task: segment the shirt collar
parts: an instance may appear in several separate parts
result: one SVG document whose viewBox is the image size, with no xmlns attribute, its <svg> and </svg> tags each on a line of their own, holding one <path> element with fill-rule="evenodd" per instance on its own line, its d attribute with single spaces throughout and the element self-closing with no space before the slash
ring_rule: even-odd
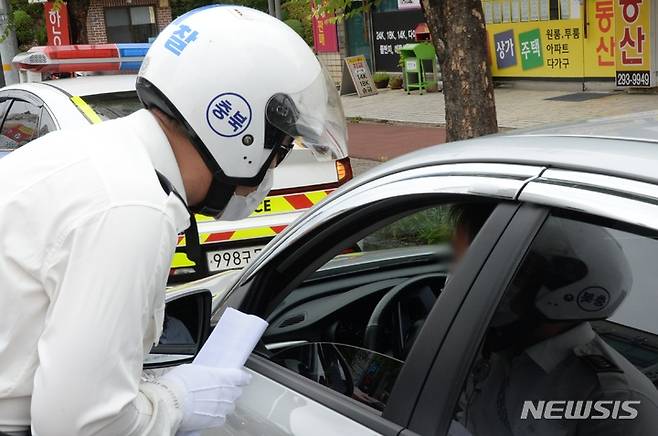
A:
<svg viewBox="0 0 658 436">
<path fill-rule="evenodd" d="M 556 366 L 570 355 L 575 347 L 591 342 L 595 338 L 595 334 L 589 322 L 583 322 L 567 331 L 538 343 L 526 349 L 525 353 L 547 373 L 551 372 Z"/>
<path fill-rule="evenodd" d="M 172 149 L 167 138 L 154 115 L 149 111 L 145 109 L 141 109 L 124 118 L 132 127 L 134 131 L 147 153 L 155 169 L 167 178 L 185 201 L 187 203 L 186 193 L 179 167 Z"/>
</svg>

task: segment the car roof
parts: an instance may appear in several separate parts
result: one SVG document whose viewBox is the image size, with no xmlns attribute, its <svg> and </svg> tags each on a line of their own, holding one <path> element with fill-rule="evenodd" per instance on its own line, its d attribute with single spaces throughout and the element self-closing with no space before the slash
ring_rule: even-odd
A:
<svg viewBox="0 0 658 436">
<path fill-rule="evenodd" d="M 368 181 L 405 170 L 433 165 L 457 163 L 502 163 L 550 167 L 610 175 L 658 184 L 658 111 L 647 113 L 582 122 L 566 125 L 492 135 L 469 140 L 431 146 L 405 155 L 378 166 L 359 179 L 355 184 L 362 184 Z"/>
<path fill-rule="evenodd" d="M 638 140 L 645 142 L 658 142 L 658 111 L 647 111 L 649 112 L 634 113 L 617 116 L 539 127 L 514 131 L 514 135 L 543 136 L 579 136 L 612 139 Z"/>
<path fill-rule="evenodd" d="M 61 90 L 68 94 L 82 97 L 90 95 L 102 94 L 119 92 L 134 91 L 135 87 L 136 75 L 132 74 L 119 74 L 117 75 L 107 75 L 87 76 L 54 80 L 50 80 L 42 83 L 52 86 Z"/>
</svg>

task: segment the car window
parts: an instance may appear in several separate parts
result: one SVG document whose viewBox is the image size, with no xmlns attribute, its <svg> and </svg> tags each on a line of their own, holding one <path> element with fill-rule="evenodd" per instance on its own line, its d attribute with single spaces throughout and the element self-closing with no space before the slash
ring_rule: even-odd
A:
<svg viewBox="0 0 658 436">
<path fill-rule="evenodd" d="M 441 293 L 454 260 L 464 255 L 461 238 L 472 240 L 495 207 L 494 203 L 438 204 L 394 220 L 382 218 L 382 224 L 355 244 L 345 234 L 346 246 L 340 246 L 335 257 L 308 277 L 298 288 L 290 293 L 268 316 L 269 327 L 263 336 L 263 341 L 269 352 L 266 356 L 273 362 L 327 387 L 380 411 L 384 410 L 396 380 L 427 316 Z"/>
<path fill-rule="evenodd" d="M 39 117 L 41 109 L 33 104 L 20 100 L 14 100 L 7 114 L 0 130 L 0 148 L 7 150 L 15 149 L 27 143 L 37 136 Z"/>
<path fill-rule="evenodd" d="M 99 116 L 103 121 L 123 117 L 129 115 L 143 107 L 138 98 L 136 91 L 130 91 L 126 92 L 121 92 L 100 94 L 84 96 L 83 99 Z"/>
<path fill-rule="evenodd" d="M 452 234 L 452 227 L 449 207 L 435 207 L 424 210 L 401 219 L 369 235 L 358 243 L 359 251 L 365 251 L 370 252 L 379 250 L 394 249 L 405 247 L 418 247 L 445 243 L 449 242 Z"/>
<path fill-rule="evenodd" d="M 38 137 L 43 136 L 48 133 L 57 130 L 57 127 L 54 121 L 44 106 L 41 112 L 41 116 L 39 122 Z"/>
<path fill-rule="evenodd" d="M 655 312 L 658 305 L 658 270 L 655 265 L 658 254 L 658 233 L 580 217 L 567 216 L 557 213 L 549 217 L 536 237 L 497 307 L 462 391 L 454 418 L 473 435 L 636 434 L 655 434 L 658 429 L 658 319 Z"/>
</svg>

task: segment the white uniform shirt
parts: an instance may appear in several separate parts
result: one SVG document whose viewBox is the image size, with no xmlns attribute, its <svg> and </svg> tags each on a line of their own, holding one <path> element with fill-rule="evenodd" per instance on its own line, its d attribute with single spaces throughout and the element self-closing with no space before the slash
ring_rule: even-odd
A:
<svg viewBox="0 0 658 436">
<path fill-rule="evenodd" d="M 166 280 L 178 233 L 189 225 L 189 216 L 182 202 L 172 194 L 167 196 L 159 183 L 154 168 L 160 170 L 184 196 L 181 176 L 170 145 L 154 117 L 145 109 L 124 118 L 74 130 L 54 132 L 23 147 L 0 160 L 0 431 L 21 430 L 31 425 L 35 435 L 173 435 L 183 415 L 178 404 L 181 393 L 161 384 L 140 382 L 143 358 L 161 333 Z"/>
<path fill-rule="evenodd" d="M 491 356 L 488 367 L 481 362 L 473 374 L 480 372 L 480 376 L 472 375 L 462 399 L 463 415 L 460 419 L 474 436 L 594 436 L 611 435 L 642 436 L 656 433 L 658 426 L 658 393 L 650 380 L 622 356 L 602 341 L 592 329 L 590 323 L 584 322 L 567 331 L 529 347 L 521 354 L 514 356 L 498 353 Z M 633 420 L 591 419 L 574 420 L 564 419 L 520 419 L 524 401 L 569 401 L 599 401 L 623 400 L 640 401 L 637 418 Z M 603 355 L 622 371 L 605 374 L 603 384 L 596 372 L 576 355 Z"/>
</svg>

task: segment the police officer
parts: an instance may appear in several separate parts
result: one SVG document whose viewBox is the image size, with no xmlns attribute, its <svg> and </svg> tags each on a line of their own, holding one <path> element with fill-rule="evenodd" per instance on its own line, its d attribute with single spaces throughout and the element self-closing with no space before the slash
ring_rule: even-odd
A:
<svg viewBox="0 0 658 436">
<path fill-rule="evenodd" d="M 621 304 L 632 285 L 632 272 L 622 248 L 607 230 L 596 225 L 553 217 L 545 223 L 493 317 L 480 359 L 475 365 L 461 400 L 460 422 L 474 435 L 515 435 L 569 436 L 600 435 L 652 435 L 658 427 L 658 393 L 649 379 L 595 333 L 589 321 L 609 318 Z"/>
<path fill-rule="evenodd" d="M 285 157 L 293 137 L 323 160 L 345 157 L 345 123 L 336 89 L 305 42 L 285 24 L 261 12 L 242 7 L 222 6 L 197 9 L 180 17 L 163 30 L 150 49 L 137 78 L 137 92 L 145 108 L 125 118 L 75 130 L 54 132 L 25 146 L 0 161 L 0 431 L 11 434 L 66 435 L 165 435 L 220 426 L 250 377 L 242 370 L 183 365 L 159 379 L 141 380 L 143 357 L 159 339 L 162 327 L 165 285 L 178 234 L 190 225 L 189 209 L 223 219 L 242 219 L 252 212 L 272 186 L 272 168 Z M 162 188 L 164 183 L 174 188 L 169 194 Z"/>
</svg>

